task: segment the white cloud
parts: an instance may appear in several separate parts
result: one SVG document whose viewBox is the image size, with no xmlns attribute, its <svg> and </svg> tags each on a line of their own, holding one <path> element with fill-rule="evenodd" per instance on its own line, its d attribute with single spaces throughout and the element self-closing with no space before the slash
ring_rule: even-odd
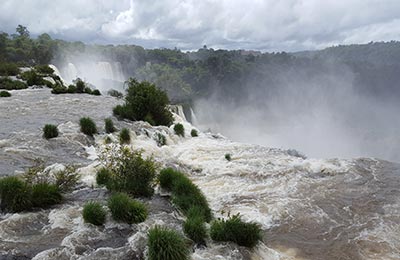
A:
<svg viewBox="0 0 400 260">
<path fill-rule="evenodd" d="M 0 30 L 11 32 L 19 24 L 26 25 L 31 32 L 35 34 L 46 32 L 71 40 L 82 40 L 87 42 L 136 43 L 145 44 L 145 47 L 179 47 L 195 49 L 205 44 L 211 47 L 259 49 L 266 50 L 295 50 L 324 47 L 332 44 L 353 43 L 386 40 L 400 40 L 399 30 L 400 2 L 396 0 L 278 0 L 207 0 L 203 1 L 183 0 L 156 1 L 136 0 L 113 1 L 77 0 L 62 1 L 58 0 L 47 0 L 28 1 L 4 0 L 0 7 Z"/>
</svg>

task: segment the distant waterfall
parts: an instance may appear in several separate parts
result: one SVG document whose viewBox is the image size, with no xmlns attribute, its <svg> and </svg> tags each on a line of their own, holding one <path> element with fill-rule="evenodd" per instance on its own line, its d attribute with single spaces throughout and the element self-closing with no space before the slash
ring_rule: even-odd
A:
<svg viewBox="0 0 400 260">
<path fill-rule="evenodd" d="M 192 108 L 190 106 L 191 121 L 192 125 L 196 126 L 197 124 L 198 126 L 198 121 L 196 116 Z"/>
<path fill-rule="evenodd" d="M 171 111 L 178 115 L 179 116 L 184 120 L 187 121 L 186 117 L 184 113 L 183 106 L 181 105 L 171 105 L 170 107 Z"/>
<path fill-rule="evenodd" d="M 53 69 L 54 70 L 54 74 L 61 78 L 62 83 L 66 84 L 65 80 L 64 79 L 61 74 L 61 73 L 58 68 L 54 65 L 53 64 L 49 64 L 49 67 Z"/>
<path fill-rule="evenodd" d="M 68 64 L 64 69 L 64 77 L 63 77 L 68 83 L 72 83 L 72 81 L 76 79 L 79 75 L 78 70 L 74 64 L 72 63 L 68 63 Z"/>
</svg>

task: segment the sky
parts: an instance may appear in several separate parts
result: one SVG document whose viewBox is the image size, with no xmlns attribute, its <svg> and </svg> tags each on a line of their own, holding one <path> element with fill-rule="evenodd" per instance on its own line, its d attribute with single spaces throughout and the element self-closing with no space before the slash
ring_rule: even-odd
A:
<svg viewBox="0 0 400 260">
<path fill-rule="evenodd" d="M 184 50 L 196 50 L 206 45 L 210 48 L 235 49 L 248 49 L 266 51 L 295 51 L 319 49 L 340 44 L 365 43 L 376 41 L 400 40 L 400 0 L 394 0 L 192 0 L 166 0 L 162 1 L 136 0 L 121 0 L 117 1 L 103 0 L 2 0 L 0 6 L 0 31 L 13 33 L 18 24 L 27 26 L 32 35 L 48 33 L 54 38 L 88 43 L 111 44 L 134 44 L 149 48 L 178 48 Z"/>
</svg>

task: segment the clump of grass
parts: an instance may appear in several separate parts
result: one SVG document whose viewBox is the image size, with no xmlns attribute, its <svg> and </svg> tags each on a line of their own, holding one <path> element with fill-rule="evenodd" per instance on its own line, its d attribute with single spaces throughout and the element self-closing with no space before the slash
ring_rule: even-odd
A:
<svg viewBox="0 0 400 260">
<path fill-rule="evenodd" d="M 176 231 L 161 227 L 157 226 L 149 230 L 148 237 L 148 260 L 185 260 L 189 259 L 189 251 L 185 241 L 184 237 L 177 233 Z"/>
<path fill-rule="evenodd" d="M 122 128 L 119 135 L 120 143 L 123 144 L 129 144 L 131 140 L 130 133 L 129 129 L 126 128 Z"/>
<path fill-rule="evenodd" d="M 18 178 L 13 176 L 8 177 L 0 178 L 0 208 L 2 211 L 13 212 L 18 212 L 32 208 L 31 195 L 32 194 L 31 189 L 25 182 Z"/>
<path fill-rule="evenodd" d="M 106 220 L 106 212 L 103 208 L 101 204 L 97 202 L 90 202 L 86 204 L 85 205 L 82 212 L 82 214 L 83 218 L 86 223 L 90 223 L 99 226 L 104 224 Z"/>
<path fill-rule="evenodd" d="M 206 226 L 204 220 L 201 215 L 197 216 L 193 215 L 193 216 L 187 218 L 183 225 L 183 229 L 185 234 L 196 243 L 203 244 L 205 244 L 205 240 L 207 237 L 207 231 Z"/>
<path fill-rule="evenodd" d="M 228 219 L 219 219 L 214 221 L 211 225 L 210 234 L 211 238 L 215 241 L 231 241 L 236 243 L 241 246 L 244 246 L 252 248 L 262 239 L 262 231 L 259 225 L 255 223 L 251 222 L 247 223 L 242 221 L 239 214 L 233 216 Z"/>
<path fill-rule="evenodd" d="M 104 120 L 105 122 L 105 129 L 106 133 L 112 133 L 116 131 L 116 127 L 115 129 L 113 122 L 111 118 L 108 118 Z"/>
<path fill-rule="evenodd" d="M 197 207 L 201 209 L 201 213 L 202 217 L 206 222 L 210 221 L 212 217 L 211 210 L 209 206 L 206 198 L 201 191 L 196 185 L 191 182 L 191 180 L 182 173 L 171 168 L 166 168 L 160 172 L 158 179 L 161 187 L 172 192 L 172 199 L 173 203 L 179 207 L 186 216 L 189 212 L 190 208 Z"/>
<path fill-rule="evenodd" d="M 97 172 L 96 177 L 96 183 L 100 186 L 107 186 L 110 181 L 112 176 L 111 175 L 111 171 L 105 168 L 102 168 Z"/>
<path fill-rule="evenodd" d="M 92 136 L 97 133 L 97 129 L 96 125 L 92 119 L 88 117 L 82 117 L 80 120 L 80 131 L 89 136 Z"/>
<path fill-rule="evenodd" d="M 144 204 L 138 201 L 131 199 L 127 194 L 121 193 L 117 193 L 112 195 L 108 201 L 108 206 L 114 219 L 114 220 L 126 222 L 126 223 L 130 224 L 143 222 L 147 217 L 148 213 L 147 209 Z"/>
<path fill-rule="evenodd" d="M 184 137 L 185 135 L 184 130 L 184 126 L 182 124 L 178 123 L 176 125 L 175 123 L 174 130 L 174 131 L 176 135 Z"/>
<path fill-rule="evenodd" d="M 225 158 L 227 161 L 231 161 L 232 160 L 231 155 L 232 154 L 227 153 L 226 155 L 225 153 Z"/>
<path fill-rule="evenodd" d="M 155 136 L 155 140 L 158 146 L 160 147 L 166 145 L 166 138 L 163 134 L 159 133 L 156 133 Z"/>
<path fill-rule="evenodd" d="M 0 91 L 0 97 L 11 97 L 11 93 L 7 91 Z"/>
<path fill-rule="evenodd" d="M 49 139 L 53 138 L 58 137 L 59 133 L 57 127 L 57 126 L 50 124 L 46 124 L 43 129 L 43 136 L 44 138 Z"/>
<path fill-rule="evenodd" d="M 198 137 L 198 133 L 196 129 L 192 129 L 191 132 L 191 136 L 194 137 Z"/>
<path fill-rule="evenodd" d="M 125 192 L 134 196 L 138 196 L 151 197 L 154 192 L 154 181 L 156 173 L 156 164 L 151 158 L 143 159 L 140 152 L 133 152 L 126 148 L 122 148 L 120 153 L 114 159 L 114 166 L 109 169 L 113 171 L 113 177 L 106 188 L 108 188 L 113 191 Z"/>
<path fill-rule="evenodd" d="M 45 208 L 59 203 L 61 202 L 63 198 L 58 187 L 56 185 L 45 183 L 39 183 L 32 186 L 32 205 L 35 207 Z"/>
</svg>

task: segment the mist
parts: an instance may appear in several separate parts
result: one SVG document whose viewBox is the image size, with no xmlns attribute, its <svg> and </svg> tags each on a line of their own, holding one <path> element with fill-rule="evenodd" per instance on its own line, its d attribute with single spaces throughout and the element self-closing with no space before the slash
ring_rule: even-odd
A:
<svg viewBox="0 0 400 260">
<path fill-rule="evenodd" d="M 243 87 L 244 92 L 239 94 L 234 101 L 219 93 L 213 94 L 211 98 L 198 100 L 195 104 L 195 110 L 200 128 L 221 133 L 231 139 L 237 141 L 286 149 L 295 149 L 309 157 L 320 158 L 339 158 L 372 157 L 394 161 L 400 161 L 400 139 L 397 130 L 400 126 L 400 120 L 398 116 L 400 111 L 400 105 L 388 95 L 377 95 L 362 88 L 353 86 L 357 75 L 346 65 L 325 63 L 323 67 L 310 72 L 299 68 L 297 71 L 290 70 L 282 70 L 269 79 L 260 79 L 248 82 Z"/>
</svg>

